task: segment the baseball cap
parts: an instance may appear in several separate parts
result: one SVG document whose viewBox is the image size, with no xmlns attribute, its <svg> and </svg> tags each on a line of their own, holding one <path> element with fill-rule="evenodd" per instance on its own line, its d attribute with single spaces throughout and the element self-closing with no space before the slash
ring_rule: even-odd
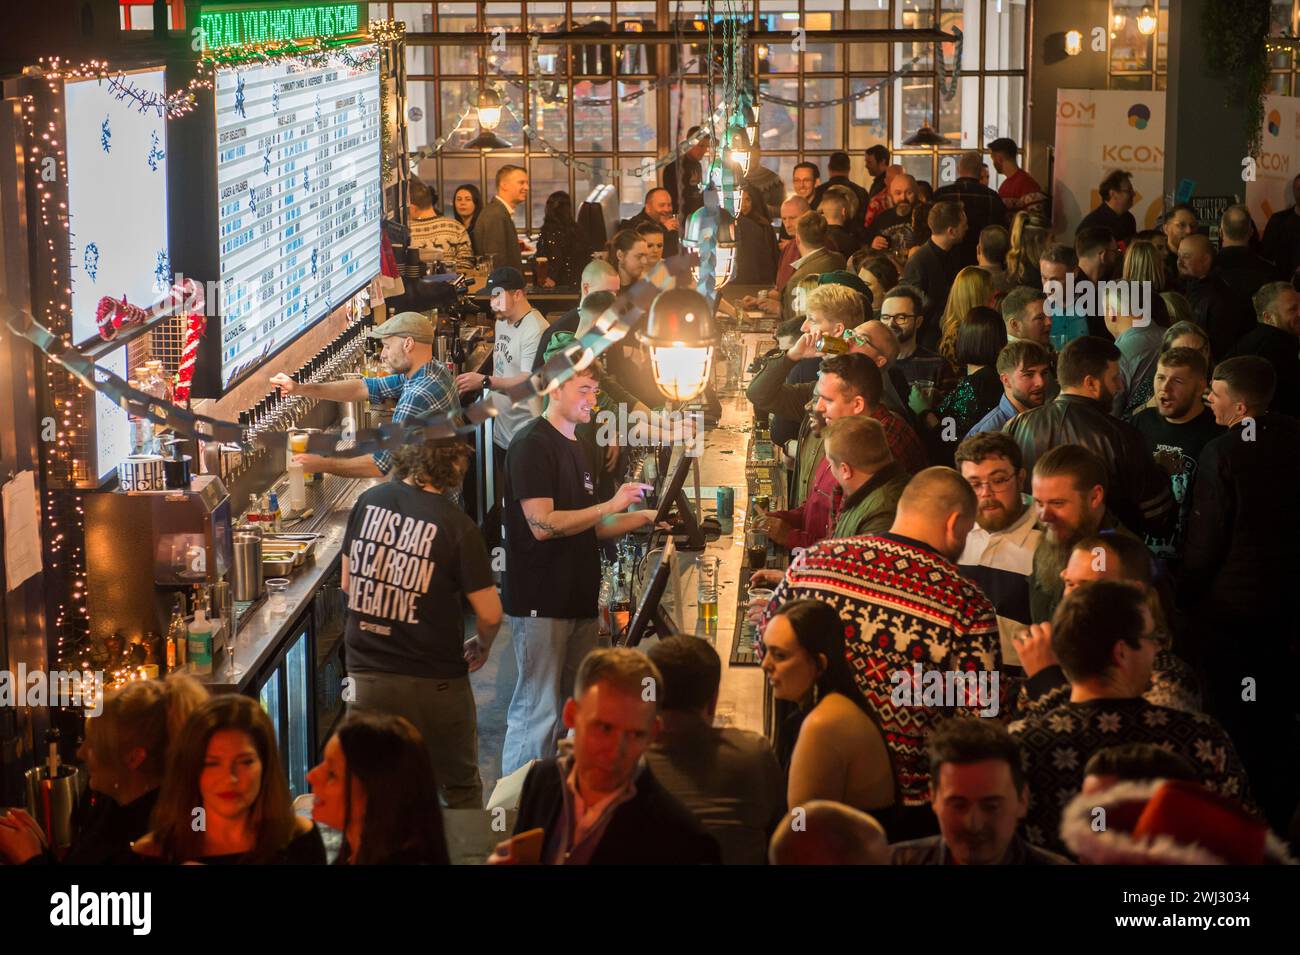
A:
<svg viewBox="0 0 1300 955">
<path fill-rule="evenodd" d="M 411 338 L 420 343 L 432 343 L 436 337 L 436 331 L 432 322 L 420 313 L 412 311 L 407 311 L 396 315 L 380 325 L 368 331 L 368 337 L 381 339 L 392 336 Z"/>
<path fill-rule="evenodd" d="M 502 266 L 493 270 L 488 278 L 486 287 L 490 293 L 498 288 L 508 291 L 516 291 L 525 289 L 526 285 L 524 278 L 520 271 L 510 266 Z"/>
</svg>

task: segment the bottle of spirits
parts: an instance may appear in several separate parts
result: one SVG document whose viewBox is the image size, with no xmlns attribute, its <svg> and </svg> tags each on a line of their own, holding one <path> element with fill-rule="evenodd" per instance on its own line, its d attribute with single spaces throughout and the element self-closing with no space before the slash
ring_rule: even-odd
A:
<svg viewBox="0 0 1300 955">
<path fill-rule="evenodd" d="M 617 644 L 625 634 L 630 623 L 631 610 L 630 591 L 621 564 L 615 564 L 613 589 L 610 600 L 611 638 L 613 643 Z"/>
</svg>

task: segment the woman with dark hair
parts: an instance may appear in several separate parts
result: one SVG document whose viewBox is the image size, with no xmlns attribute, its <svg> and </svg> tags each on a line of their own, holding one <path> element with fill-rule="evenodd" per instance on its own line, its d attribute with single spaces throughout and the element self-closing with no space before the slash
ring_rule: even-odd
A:
<svg viewBox="0 0 1300 955">
<path fill-rule="evenodd" d="M 780 251 L 775 231 L 761 196 L 750 185 L 742 188 L 742 199 L 735 225 L 737 243 L 732 276 L 729 283 L 739 285 L 760 285 L 767 287 L 773 284 L 780 258 Z"/>
<path fill-rule="evenodd" d="M 987 306 L 977 306 L 971 309 L 956 330 L 954 354 L 959 369 L 964 369 L 964 377 L 931 409 L 923 409 L 917 413 L 932 463 L 952 466 L 956 446 L 970 429 L 1002 401 L 1003 389 L 996 365 L 998 355 L 1007 342 L 1004 320 L 997 310 Z"/>
<path fill-rule="evenodd" d="M 846 659 L 844 623 L 832 606 L 817 600 L 803 599 L 784 604 L 767 624 L 763 639 L 765 650 L 762 666 L 776 698 L 798 704 L 801 721 L 788 765 L 788 806 L 800 806 L 815 798 L 834 801 L 873 813 L 897 804 L 897 790 L 891 760 L 874 712 L 859 690 Z"/>
<path fill-rule="evenodd" d="M 887 292 L 899 284 L 900 272 L 893 259 L 887 254 L 866 247 L 853 254 L 849 262 L 849 270 L 860 277 L 872 291 L 873 311 L 878 318 Z"/>
<path fill-rule="evenodd" d="M 458 186 L 453 195 L 453 216 L 468 232 L 473 243 L 474 227 L 483 208 L 484 203 L 479 188 L 473 184 L 463 184 Z M 473 251 L 478 252 L 477 245 Z"/>
<path fill-rule="evenodd" d="M 170 747 L 191 713 L 208 699 L 207 689 L 192 677 L 175 672 L 163 680 L 136 681 L 105 694 L 100 714 L 85 721 L 85 739 L 77 754 L 84 764 L 90 792 L 78 819 L 78 830 L 63 863 L 77 865 L 115 864 L 132 861 L 131 843 L 148 833 L 150 817 L 156 805 Z M 56 861 L 46 845 L 40 825 L 22 809 L 11 809 L 7 816 L 0 816 L 0 860 L 15 864 L 44 864 Z"/>
<path fill-rule="evenodd" d="M 537 247 L 537 257 L 547 259 L 546 278 L 542 284 L 546 287 L 578 287 L 581 271 L 591 256 L 582 241 L 574 218 L 572 200 L 566 191 L 555 191 L 548 197 Z"/>
<path fill-rule="evenodd" d="M 314 821 L 343 833 L 342 847 L 335 864 L 346 865 L 384 864 L 450 864 L 433 768 L 424 740 L 411 722 L 397 715 L 351 713 L 324 746 L 322 762 L 310 771 L 307 778 L 314 796 L 312 815 Z"/>
<path fill-rule="evenodd" d="M 275 728 L 257 700 L 236 693 L 213 697 L 191 714 L 173 747 L 149 833 L 131 846 L 140 861 L 167 864 L 325 864 L 325 853 L 320 834 L 311 821 L 294 815 L 287 779 L 278 753 Z"/>
</svg>

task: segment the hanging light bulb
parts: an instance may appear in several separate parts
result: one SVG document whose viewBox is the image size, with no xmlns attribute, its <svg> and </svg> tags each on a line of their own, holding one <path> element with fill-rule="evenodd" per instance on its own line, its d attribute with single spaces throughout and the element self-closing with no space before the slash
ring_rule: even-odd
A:
<svg viewBox="0 0 1300 955">
<path fill-rule="evenodd" d="M 720 158 L 715 158 L 710 164 L 708 172 L 707 182 L 718 191 L 722 207 L 734 217 L 740 215 L 740 207 L 743 194 L 743 176 L 738 176 L 734 166 L 728 165 Z"/>
<path fill-rule="evenodd" d="M 747 95 L 742 92 L 738 98 L 738 103 L 729 120 L 729 126 L 740 127 L 744 130 L 751 146 L 757 142 L 758 136 L 758 129 L 756 112 Z"/>
<path fill-rule="evenodd" d="M 500 94 L 495 90 L 489 87 L 484 87 L 478 94 L 476 106 L 478 122 L 481 129 L 487 131 L 495 130 L 500 122 L 502 110 L 502 100 Z"/>
<path fill-rule="evenodd" d="M 1070 56 L 1078 56 L 1082 51 L 1082 35 L 1080 31 L 1076 30 L 1066 32 L 1064 44 L 1066 54 Z"/>
<path fill-rule="evenodd" d="M 1139 32 L 1143 35 L 1149 36 L 1155 33 L 1157 26 L 1157 19 L 1150 6 L 1144 6 L 1141 10 L 1137 18 L 1137 24 Z"/>
<path fill-rule="evenodd" d="M 727 128 L 723 138 L 724 147 L 722 153 L 723 162 L 727 165 L 735 165 L 740 171 L 742 177 L 747 174 L 750 162 L 750 141 L 743 127 L 732 125 Z"/>
<path fill-rule="evenodd" d="M 1115 13 L 1112 17 L 1112 29 L 1116 31 L 1122 30 L 1127 21 L 1126 15 L 1121 13 Z"/>
<path fill-rule="evenodd" d="M 688 402 L 701 395 L 709 381 L 717 332 L 711 305 L 705 297 L 695 290 L 682 288 L 661 292 L 652 303 L 644 332 L 637 337 L 648 348 L 657 386 L 663 395 L 671 401 Z"/>
<path fill-rule="evenodd" d="M 730 280 L 734 266 L 736 243 L 735 218 L 724 208 L 720 195 L 716 200 L 716 229 L 710 233 L 710 205 L 715 204 L 708 199 L 709 192 L 717 193 L 711 185 L 705 192 L 705 206 L 694 211 L 687 219 L 681 243 L 687 250 L 698 254 L 705 242 L 714 241 L 714 288 L 719 289 Z M 699 280 L 699 266 L 692 267 L 693 278 L 698 286 Z"/>
</svg>

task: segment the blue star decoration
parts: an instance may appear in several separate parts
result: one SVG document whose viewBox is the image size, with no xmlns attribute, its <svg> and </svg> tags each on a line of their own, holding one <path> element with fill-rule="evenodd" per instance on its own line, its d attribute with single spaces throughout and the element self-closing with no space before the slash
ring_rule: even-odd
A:
<svg viewBox="0 0 1300 955">
<path fill-rule="evenodd" d="M 249 211 L 256 214 L 257 206 L 257 194 L 256 189 L 249 189 Z"/>
<path fill-rule="evenodd" d="M 110 126 L 110 118 L 106 115 L 101 125 L 101 134 L 100 138 L 101 148 L 105 153 L 109 153 L 111 148 L 111 138 L 112 134 Z"/>
<path fill-rule="evenodd" d="M 313 248 L 311 256 L 311 273 L 313 278 L 317 276 L 318 268 L 318 249 Z"/>
<path fill-rule="evenodd" d="M 237 74 L 237 84 L 234 107 L 236 112 L 242 117 L 246 119 L 245 104 L 245 81 L 242 74 Z"/>
<path fill-rule="evenodd" d="M 310 167 L 304 167 L 303 180 L 303 187 L 304 191 L 310 191 L 311 182 L 310 177 Z"/>
<path fill-rule="evenodd" d="M 97 277 L 100 255 L 98 247 L 96 243 L 92 242 L 87 244 L 83 256 L 83 262 L 85 271 L 94 283 Z"/>
<path fill-rule="evenodd" d="M 271 163 L 271 152 L 269 144 L 265 146 L 264 155 L 264 165 L 263 170 L 265 175 L 269 174 Z"/>
<path fill-rule="evenodd" d="M 171 286 L 172 276 L 168 250 L 159 250 L 156 255 L 156 263 L 154 271 L 155 287 L 165 290 Z"/>
<path fill-rule="evenodd" d="M 165 158 L 166 154 L 160 147 L 160 141 L 156 130 L 151 133 L 151 146 L 146 158 L 151 171 L 157 171 L 161 160 Z"/>
</svg>

